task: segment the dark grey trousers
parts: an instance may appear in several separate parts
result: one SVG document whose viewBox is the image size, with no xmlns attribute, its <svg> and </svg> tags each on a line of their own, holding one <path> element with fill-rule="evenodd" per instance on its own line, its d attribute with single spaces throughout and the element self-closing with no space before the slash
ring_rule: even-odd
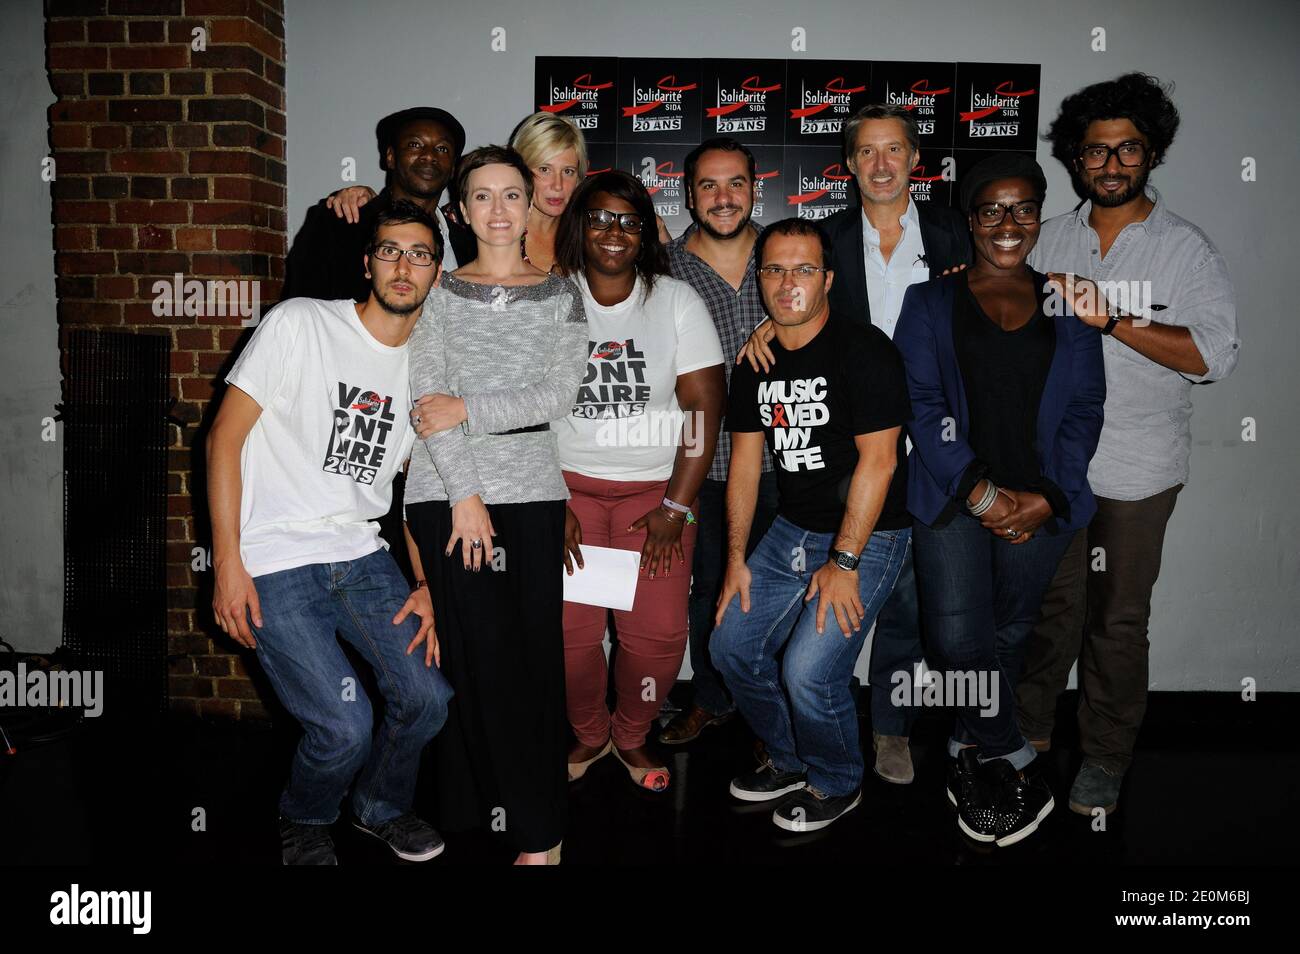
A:
<svg viewBox="0 0 1300 954">
<path fill-rule="evenodd" d="M 1146 706 L 1149 677 L 1148 627 L 1152 592 L 1159 574 L 1165 533 L 1182 484 L 1135 502 L 1097 497 L 1098 510 L 1087 529 L 1078 531 L 1066 552 L 1042 604 L 1040 619 L 1027 645 L 1023 672 L 1016 691 L 1021 731 L 1029 739 L 1050 739 L 1059 694 L 1065 689 L 1071 667 L 1078 660 L 1079 709 L 1077 714 L 1082 754 L 1116 773 L 1128 770 Z"/>
</svg>

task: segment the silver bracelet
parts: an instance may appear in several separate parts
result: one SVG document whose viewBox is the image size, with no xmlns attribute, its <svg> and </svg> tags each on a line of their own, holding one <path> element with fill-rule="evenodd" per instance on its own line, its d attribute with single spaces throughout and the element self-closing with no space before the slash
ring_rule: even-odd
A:
<svg viewBox="0 0 1300 954">
<path fill-rule="evenodd" d="M 986 479 L 987 486 L 985 491 L 980 500 L 974 506 L 967 504 L 969 513 L 974 517 L 978 517 L 990 509 L 996 499 L 999 490 L 991 481 Z"/>
</svg>

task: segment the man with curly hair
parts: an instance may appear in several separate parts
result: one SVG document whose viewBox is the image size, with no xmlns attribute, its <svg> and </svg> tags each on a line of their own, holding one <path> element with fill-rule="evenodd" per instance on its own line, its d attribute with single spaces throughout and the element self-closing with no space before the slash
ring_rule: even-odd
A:
<svg viewBox="0 0 1300 954">
<path fill-rule="evenodd" d="M 1071 173 L 1083 203 L 1073 211 L 1045 222 L 1029 263 L 1048 274 L 1080 321 L 1101 329 L 1107 385 L 1104 427 L 1087 475 L 1099 507 L 1089 526 L 1077 533 L 1042 604 L 1042 616 L 1029 644 L 1017 698 L 1023 734 L 1041 751 L 1049 748 L 1057 699 L 1077 658 L 1079 697 L 1078 719 L 1083 762 L 1070 791 L 1069 808 L 1084 815 L 1114 811 L 1147 704 L 1150 598 L 1159 573 L 1166 526 L 1188 474 L 1192 385 L 1224 379 L 1236 365 L 1239 345 L 1233 291 L 1222 255 L 1199 228 L 1173 213 L 1147 178 L 1164 160 L 1180 124 L 1178 111 L 1158 79 L 1137 72 L 1087 87 L 1065 99 L 1047 134 L 1054 155 Z"/>
</svg>

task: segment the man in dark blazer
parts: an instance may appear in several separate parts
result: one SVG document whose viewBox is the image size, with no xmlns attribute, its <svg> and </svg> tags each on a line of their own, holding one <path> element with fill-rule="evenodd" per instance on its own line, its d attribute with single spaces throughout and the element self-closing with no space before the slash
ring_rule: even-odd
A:
<svg viewBox="0 0 1300 954">
<path fill-rule="evenodd" d="M 919 130 L 910 110 L 884 105 L 868 105 L 843 124 L 845 160 L 855 179 L 859 202 L 824 220 L 821 226 L 832 245 L 831 263 L 835 278 L 828 297 L 832 313 L 877 326 L 892 338 L 908 285 L 939 277 L 947 269 L 972 263 L 969 230 L 962 215 L 946 205 L 911 200 L 910 173 L 919 163 Z M 889 782 L 908 785 L 914 777 L 908 739 L 915 717 L 911 687 L 923 663 L 916 590 L 910 546 L 893 592 L 877 617 L 870 662 L 871 706 L 876 774 Z M 756 366 L 772 359 L 765 343 L 773 335 L 769 322 L 763 322 L 744 349 Z"/>
</svg>

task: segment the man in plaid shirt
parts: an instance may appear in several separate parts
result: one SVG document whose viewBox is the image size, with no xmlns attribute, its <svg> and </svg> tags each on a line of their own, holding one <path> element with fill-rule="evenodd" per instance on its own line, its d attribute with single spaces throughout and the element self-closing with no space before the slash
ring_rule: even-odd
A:
<svg viewBox="0 0 1300 954">
<path fill-rule="evenodd" d="M 756 168 L 753 153 L 734 139 L 722 137 L 705 141 L 690 153 L 684 163 L 688 205 L 695 221 L 681 236 L 668 245 L 671 274 L 695 288 L 710 310 L 723 350 L 728 387 L 734 358 L 765 314 L 759 290 L 753 251 L 760 228 L 750 221 L 755 199 Z M 689 603 L 689 642 L 694 692 L 693 707 L 677 715 L 659 735 L 660 743 L 679 744 L 694 740 L 704 728 L 729 720 L 735 707 L 709 657 L 708 646 L 726 561 L 725 488 L 730 461 L 731 437 L 725 429 L 719 436 L 714 461 L 699 494 L 699 527 L 693 562 L 693 580 Z M 760 489 L 747 551 L 752 551 L 776 516 L 777 492 L 770 454 L 764 447 Z"/>
</svg>

